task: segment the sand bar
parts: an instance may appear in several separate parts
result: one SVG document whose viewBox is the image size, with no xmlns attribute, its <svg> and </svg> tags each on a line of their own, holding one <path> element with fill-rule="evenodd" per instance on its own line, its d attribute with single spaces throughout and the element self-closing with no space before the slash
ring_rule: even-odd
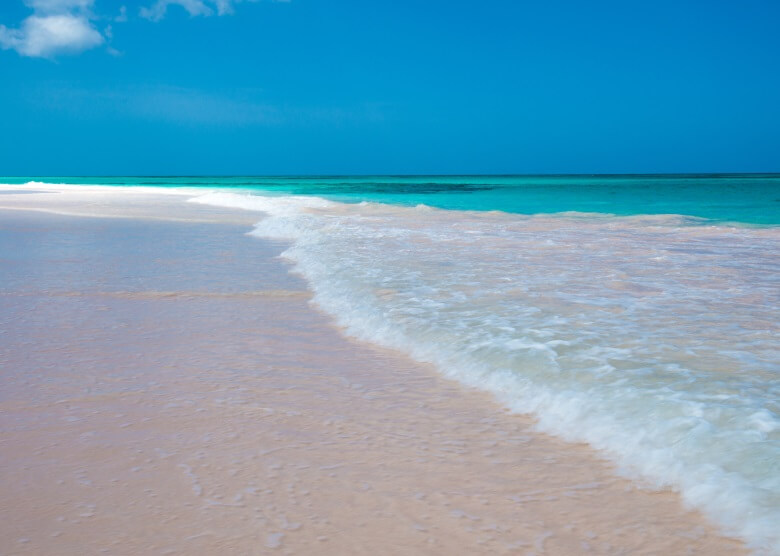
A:
<svg viewBox="0 0 780 556">
<path fill-rule="evenodd" d="M 675 493 L 651 491 L 625 479 L 586 446 L 567 444 L 533 431 L 533 420 L 505 412 L 485 393 L 468 390 L 403 355 L 346 339 L 310 303 L 306 285 L 277 257 L 285 246 L 244 235 L 258 215 L 185 203 L 186 196 L 63 190 L 17 196 L 6 190 L 0 199 L 0 262 L 4 269 L 0 299 L 0 428 L 0 496 L 0 553 L 7 554 L 416 554 L 510 553 L 515 554 L 737 554 L 745 551 L 740 542 L 722 536 L 697 513 L 684 509 Z"/>
</svg>

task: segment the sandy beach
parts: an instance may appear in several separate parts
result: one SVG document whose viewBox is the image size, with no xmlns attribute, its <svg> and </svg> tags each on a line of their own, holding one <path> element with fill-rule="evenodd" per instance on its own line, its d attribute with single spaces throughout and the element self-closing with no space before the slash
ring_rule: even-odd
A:
<svg viewBox="0 0 780 556">
<path fill-rule="evenodd" d="M 508 413 L 489 396 L 440 377 L 436 370 L 397 353 L 346 338 L 311 302 L 307 285 L 278 256 L 286 245 L 246 236 L 258 214 L 187 203 L 184 195 L 48 187 L 29 191 L 0 190 L 0 257 L 3 269 L 0 299 L 0 428 L 0 511 L 0 553 L 5 554 L 557 554 L 742 554 L 743 543 L 724 536 L 670 491 L 655 491 L 627 479 L 585 445 L 569 444 L 534 431 L 532 418 Z"/>
</svg>

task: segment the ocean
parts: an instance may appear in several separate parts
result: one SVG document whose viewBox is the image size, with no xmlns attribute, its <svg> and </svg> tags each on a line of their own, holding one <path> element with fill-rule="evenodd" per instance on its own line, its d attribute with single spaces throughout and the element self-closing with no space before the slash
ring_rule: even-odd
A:
<svg viewBox="0 0 780 556">
<path fill-rule="evenodd" d="M 34 182 L 187 189 L 192 202 L 258 211 L 258 223 L 249 234 L 290 242 L 283 256 L 314 292 L 313 302 L 332 317 L 347 335 L 402 351 L 466 385 L 491 392 L 506 408 L 536 416 L 539 430 L 573 442 L 586 442 L 617 464 L 620 471 L 648 486 L 678 490 L 685 503 L 704 512 L 728 534 L 739 536 L 760 553 L 780 553 L 780 340 L 780 175 L 753 175 L 344 177 L 0 178 L 6 184 Z"/>
<path fill-rule="evenodd" d="M 38 181 L 47 183 L 126 186 L 208 188 L 232 189 L 266 194 L 319 196 L 346 203 L 365 201 L 412 206 L 420 204 L 451 210 L 502 211 L 523 214 L 574 212 L 612 214 L 621 216 L 645 214 L 673 214 L 699 218 L 715 223 L 737 222 L 741 224 L 780 225 L 780 174 L 682 174 L 673 175 L 448 176 L 252 177 L 0 177 L 0 183 L 19 184 Z"/>
</svg>

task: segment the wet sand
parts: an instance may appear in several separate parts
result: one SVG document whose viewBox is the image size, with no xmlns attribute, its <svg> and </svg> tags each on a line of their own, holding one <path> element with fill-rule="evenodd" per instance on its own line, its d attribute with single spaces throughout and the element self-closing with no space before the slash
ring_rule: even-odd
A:
<svg viewBox="0 0 780 556">
<path fill-rule="evenodd" d="M 276 257 L 285 246 L 244 235 L 258 215 L 185 203 L 186 196 L 64 191 L 56 194 L 4 194 L 0 200 L 0 287 L 0 374 L 0 470 L 0 554 L 402 554 L 510 553 L 515 554 L 738 554 L 746 551 L 740 542 L 722 536 L 696 512 L 686 511 L 675 493 L 651 491 L 621 477 L 585 445 L 570 445 L 533 431 L 533 420 L 503 411 L 489 396 L 441 378 L 434 369 L 395 353 L 344 338 L 325 316 L 311 307 L 306 286 Z"/>
</svg>

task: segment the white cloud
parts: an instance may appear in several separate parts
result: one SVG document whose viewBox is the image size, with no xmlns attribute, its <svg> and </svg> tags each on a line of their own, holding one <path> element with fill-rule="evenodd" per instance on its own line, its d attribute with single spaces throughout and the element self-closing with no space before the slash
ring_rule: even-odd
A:
<svg viewBox="0 0 780 556">
<path fill-rule="evenodd" d="M 148 7 L 142 7 L 139 12 L 141 17 L 154 21 L 159 21 L 163 19 L 167 13 L 169 6 L 178 6 L 182 8 L 191 16 L 210 16 L 216 14 L 221 16 L 234 13 L 234 5 L 243 2 L 257 2 L 261 0 L 157 0 Z M 289 2 L 289 0 L 271 0 L 278 2 Z"/>
<path fill-rule="evenodd" d="M 103 36 L 94 28 L 86 17 L 69 13 L 49 15 L 33 15 L 26 18 L 18 29 L 10 29 L 0 25 L 0 46 L 4 49 L 13 49 L 23 56 L 50 58 L 58 54 L 71 53 L 77 53 L 98 46 L 104 42 Z"/>
<path fill-rule="evenodd" d="M 123 23 L 128 21 L 127 10 L 126 6 L 122 5 L 120 9 L 119 15 L 114 18 L 114 21 L 117 22 Z"/>
<path fill-rule="evenodd" d="M 39 13 L 48 14 L 59 14 L 68 13 L 76 11 L 85 11 L 91 8 L 94 4 L 94 0 L 25 0 L 24 3 L 29 7 Z"/>
<path fill-rule="evenodd" d="M 101 45 L 105 39 L 95 28 L 90 21 L 94 0 L 24 0 L 25 5 L 33 9 L 34 13 L 22 21 L 19 28 L 9 28 L 0 24 L 0 48 L 16 50 L 22 56 L 51 58 L 59 54 L 76 53 Z"/>
<path fill-rule="evenodd" d="M 231 0 L 216 0 L 216 3 L 218 14 L 221 15 L 229 14 L 233 13 L 233 9 L 232 5 Z"/>
<path fill-rule="evenodd" d="M 0 24 L 0 49 L 17 51 L 21 56 L 51 58 L 61 54 L 75 54 L 101 45 L 112 39 L 110 25 L 103 34 L 93 25 L 97 21 L 106 20 L 120 23 L 128 20 L 126 7 L 121 5 L 118 16 L 112 17 L 96 15 L 92 10 L 96 0 L 21 0 L 25 5 L 33 10 L 32 14 L 21 22 L 17 28 L 11 28 Z M 141 17 L 154 21 L 159 21 L 164 18 L 170 6 L 179 6 L 191 16 L 204 16 L 233 14 L 235 4 L 243 2 L 258 2 L 263 0 L 155 0 L 147 7 L 141 7 L 139 13 Z M 120 53 L 109 45 L 107 49 L 109 53 L 115 55 Z M 275 2 L 288 2 L 291 0 L 269 0 Z"/>
<path fill-rule="evenodd" d="M 209 16 L 213 14 L 213 10 L 202 0 L 157 0 L 153 5 L 147 8 L 143 6 L 140 10 L 140 16 L 153 21 L 158 21 L 164 18 L 170 5 L 178 5 L 188 12 L 189 16 Z"/>
</svg>

